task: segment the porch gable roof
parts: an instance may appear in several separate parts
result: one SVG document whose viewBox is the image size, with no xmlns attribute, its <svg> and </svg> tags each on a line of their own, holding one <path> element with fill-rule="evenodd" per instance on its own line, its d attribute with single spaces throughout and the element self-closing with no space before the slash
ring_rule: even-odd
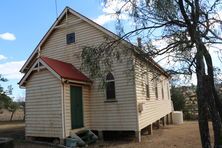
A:
<svg viewBox="0 0 222 148">
<path fill-rule="evenodd" d="M 44 62 L 54 71 L 62 78 L 70 80 L 82 81 L 87 82 L 91 82 L 91 80 L 76 68 L 71 64 L 69 63 L 64 62 L 50 58 L 41 56 L 40 59 Z"/>
<path fill-rule="evenodd" d="M 84 84 L 89 85 L 93 82 L 91 80 L 80 71 L 71 64 L 50 58 L 46 57 L 39 57 L 32 66 L 29 70 L 22 78 L 18 84 L 22 87 L 24 86 L 24 84 L 28 78 L 32 73 L 32 71 L 39 70 L 43 68 L 46 68 L 60 80 L 73 83 Z M 39 63 L 43 65 L 41 67 L 39 64 Z"/>
</svg>

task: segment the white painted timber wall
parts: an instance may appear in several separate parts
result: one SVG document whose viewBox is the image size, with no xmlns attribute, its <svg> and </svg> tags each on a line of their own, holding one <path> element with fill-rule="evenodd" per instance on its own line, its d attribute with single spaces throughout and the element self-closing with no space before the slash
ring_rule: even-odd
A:
<svg viewBox="0 0 222 148">
<path fill-rule="evenodd" d="M 106 97 L 105 90 L 103 89 L 98 89 L 98 85 L 100 84 L 102 80 L 100 79 L 95 80 L 91 89 L 91 96 L 92 96 L 90 101 L 91 107 L 90 105 L 91 115 L 91 128 L 95 130 L 121 130 L 119 131 L 127 130 L 136 131 L 138 126 L 137 115 L 135 91 L 135 86 L 133 77 L 127 75 L 126 72 L 128 68 L 126 59 L 120 63 L 114 62 L 113 65 L 113 69 L 112 74 L 114 75 L 115 81 L 116 101 L 118 102 L 106 102 Z"/>
<path fill-rule="evenodd" d="M 108 103 L 103 101 L 106 101 L 105 93 L 104 89 L 98 89 L 99 85 L 101 84 L 101 80 L 94 80 L 90 92 L 91 92 L 89 109 L 90 115 L 89 114 L 90 119 L 88 124 L 91 129 L 96 130 L 137 130 L 138 126 L 136 108 L 135 85 L 133 80 L 134 76 L 128 78 L 126 73 L 128 68 L 128 60 L 126 59 L 121 63 L 114 63 L 113 68 L 113 73 L 115 78 L 116 86 L 116 96 L 117 102 Z M 92 46 L 97 45 L 103 42 L 106 35 L 99 30 L 87 23 L 83 21 L 67 28 L 56 29 L 41 48 L 41 55 L 60 60 L 65 62 L 72 63 L 75 67 L 80 68 L 81 64 L 81 57 L 82 47 L 87 46 Z M 69 113 L 70 109 L 68 99 L 66 99 L 66 130 L 66 134 L 68 134 L 68 129 L 70 129 L 70 123 L 71 123 Z M 75 44 L 66 45 L 66 34 L 75 32 L 76 40 Z M 68 16 L 68 21 L 74 21 L 80 19 L 70 14 Z M 69 87 L 65 85 L 66 98 L 69 98 Z M 61 23 L 61 24 L 65 24 L 65 18 Z"/>
<path fill-rule="evenodd" d="M 41 48 L 41 55 L 49 57 L 55 59 L 70 63 L 72 63 L 75 67 L 80 68 L 81 64 L 81 55 L 82 49 L 84 46 L 88 46 L 97 45 L 103 41 L 104 39 L 104 34 L 100 31 L 94 27 L 85 22 L 81 21 L 77 24 L 73 25 L 66 28 L 55 29 Z M 67 45 L 66 42 L 66 35 L 74 32 L 75 34 L 75 43 Z M 68 21 L 70 22 L 80 19 L 70 14 L 68 16 Z M 65 23 L 65 18 L 61 23 L 60 25 Z"/>
<path fill-rule="evenodd" d="M 137 58 L 135 62 L 136 62 L 135 69 L 135 77 L 136 87 L 137 105 L 142 104 L 143 108 L 143 111 L 138 113 L 139 123 L 139 128 L 140 130 L 158 120 L 171 112 L 171 101 L 170 94 L 168 86 L 169 86 L 169 81 L 166 76 L 158 74 L 154 74 L 154 73 L 158 73 L 151 65 Z M 154 79 L 158 77 L 160 81 L 157 81 L 158 91 L 158 98 L 156 98 L 155 91 Z M 150 96 L 151 97 L 147 98 L 146 93 L 146 83 L 148 77 L 148 80 Z M 163 89 L 164 95 L 162 95 L 162 87 L 163 85 Z"/>
<path fill-rule="evenodd" d="M 62 135 L 62 122 L 61 99 L 61 84 L 59 80 L 52 73 L 47 70 L 43 70 L 38 72 L 34 72 L 29 79 L 26 86 L 26 123 L 25 132 L 26 136 L 47 137 L 56 137 L 63 138 Z"/>
</svg>

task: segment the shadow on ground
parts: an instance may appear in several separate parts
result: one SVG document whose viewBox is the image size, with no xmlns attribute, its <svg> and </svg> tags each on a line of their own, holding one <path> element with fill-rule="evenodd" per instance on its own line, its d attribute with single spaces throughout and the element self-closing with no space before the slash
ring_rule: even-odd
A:
<svg viewBox="0 0 222 148">
<path fill-rule="evenodd" d="M 49 144 L 42 142 L 34 141 L 36 142 L 25 141 L 25 126 L 24 121 L 3 121 L 5 122 L 0 122 L 0 137 L 13 138 L 14 140 L 14 142 L 15 148 L 61 148 L 58 146 L 54 146 L 56 145 Z"/>
</svg>

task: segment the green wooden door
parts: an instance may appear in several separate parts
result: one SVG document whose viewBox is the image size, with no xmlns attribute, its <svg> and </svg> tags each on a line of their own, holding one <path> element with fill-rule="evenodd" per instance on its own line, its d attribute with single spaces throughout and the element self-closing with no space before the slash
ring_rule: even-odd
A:
<svg viewBox="0 0 222 148">
<path fill-rule="evenodd" d="M 71 96 L 71 115 L 72 129 L 79 128 L 83 127 L 83 111 L 82 94 L 82 88 L 80 87 L 75 86 L 71 86 L 70 88 Z"/>
</svg>

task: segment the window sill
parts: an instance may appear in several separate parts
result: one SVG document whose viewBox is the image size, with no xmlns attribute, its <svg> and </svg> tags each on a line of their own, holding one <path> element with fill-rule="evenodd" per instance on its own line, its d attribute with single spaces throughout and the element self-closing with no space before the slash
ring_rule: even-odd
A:
<svg viewBox="0 0 222 148">
<path fill-rule="evenodd" d="M 113 100 L 105 100 L 104 103 L 107 103 L 118 102 L 116 99 L 111 99 Z"/>
</svg>

